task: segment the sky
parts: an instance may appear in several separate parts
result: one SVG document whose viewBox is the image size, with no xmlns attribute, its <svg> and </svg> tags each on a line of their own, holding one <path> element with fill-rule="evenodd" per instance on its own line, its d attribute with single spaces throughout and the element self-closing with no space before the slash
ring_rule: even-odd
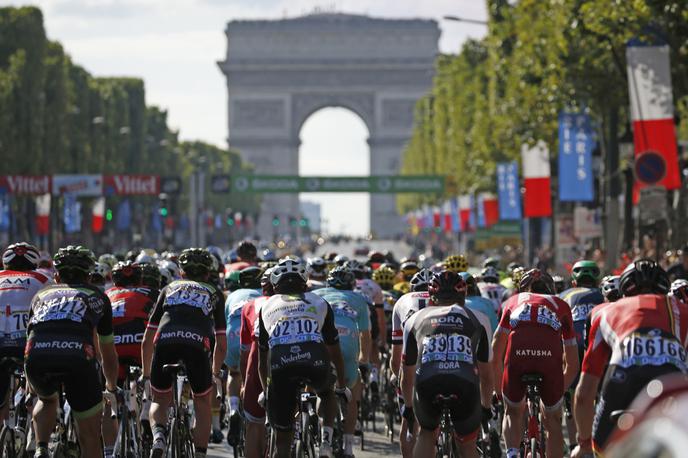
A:
<svg viewBox="0 0 688 458">
<path fill-rule="evenodd" d="M 442 31 L 439 47 L 442 52 L 456 53 L 467 38 L 481 38 L 486 32 L 485 26 L 445 21 L 442 16 L 450 15 L 486 20 L 485 0 L 137 0 L 0 0 L 0 5 L 36 5 L 43 10 L 48 37 L 61 42 L 74 61 L 96 76 L 136 76 L 145 80 L 147 103 L 167 109 L 170 126 L 179 131 L 181 140 L 202 140 L 226 148 L 227 128 L 227 104 L 226 81 L 215 62 L 224 59 L 226 49 L 225 25 L 228 21 L 238 19 L 278 19 L 308 14 L 317 9 L 386 18 L 428 18 L 437 20 Z M 302 130 L 301 173 L 336 174 L 354 159 L 358 163 L 357 174 L 367 174 L 368 151 L 365 142 L 360 142 L 360 126 L 341 110 L 322 110 L 307 121 Z M 342 214 L 340 205 L 344 205 L 350 212 L 362 211 L 359 200 L 366 196 L 359 196 L 354 202 L 310 197 L 325 204 L 323 210 L 332 230 L 339 231 L 343 224 L 349 234 L 362 234 L 367 231 L 368 217 L 356 219 L 356 224 Z M 337 160 L 318 164 L 314 154 L 307 153 L 308 147 L 319 148 L 334 131 L 341 139 L 340 144 L 359 148 L 345 155 L 333 155 Z M 307 129 L 310 121 L 320 123 L 318 129 Z"/>
</svg>

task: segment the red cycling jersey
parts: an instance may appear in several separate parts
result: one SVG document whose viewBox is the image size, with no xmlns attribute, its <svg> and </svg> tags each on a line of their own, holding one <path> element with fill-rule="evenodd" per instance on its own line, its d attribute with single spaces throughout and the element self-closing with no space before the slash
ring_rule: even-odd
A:
<svg viewBox="0 0 688 458">
<path fill-rule="evenodd" d="M 601 377 L 608 363 L 626 367 L 635 366 L 673 364 L 685 369 L 685 348 L 688 338 L 688 305 L 672 297 L 660 295 L 646 294 L 623 298 L 613 303 L 606 303 L 596 306 L 591 313 L 591 323 L 587 349 L 582 364 L 582 372 Z"/>
<path fill-rule="evenodd" d="M 256 335 L 259 312 L 261 307 L 269 298 L 268 296 L 263 296 L 247 302 L 242 308 L 240 338 L 240 342 L 242 353 L 242 362 L 241 366 L 244 379 L 244 398 L 242 399 L 246 416 L 248 421 L 259 423 L 264 422 L 265 414 L 264 408 L 258 404 L 258 398 L 263 389 L 260 380 L 258 369 L 259 354 Z"/>
</svg>

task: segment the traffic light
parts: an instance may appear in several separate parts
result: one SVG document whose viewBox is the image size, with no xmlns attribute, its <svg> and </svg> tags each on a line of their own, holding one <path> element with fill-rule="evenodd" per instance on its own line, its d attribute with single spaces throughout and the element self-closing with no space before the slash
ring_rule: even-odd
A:
<svg viewBox="0 0 688 458">
<path fill-rule="evenodd" d="M 302 227 L 307 227 L 308 225 L 308 220 L 305 218 L 301 218 L 299 222 L 299 225 Z"/>
<path fill-rule="evenodd" d="M 230 214 L 229 216 L 228 214 L 226 221 L 227 225 L 231 227 L 235 225 L 235 221 L 234 217 Z"/>
<path fill-rule="evenodd" d="M 107 208 L 105 216 L 107 222 L 112 221 L 113 217 L 113 213 L 112 209 Z"/>
<path fill-rule="evenodd" d="M 168 201 L 167 194 L 163 193 L 159 194 L 159 215 L 164 218 L 168 217 L 169 212 L 168 205 Z"/>
<path fill-rule="evenodd" d="M 272 225 L 276 227 L 280 225 L 280 219 L 278 215 L 274 215 L 272 221 Z"/>
<path fill-rule="evenodd" d="M 160 212 L 160 216 L 164 217 L 163 218 L 168 216 L 168 208 L 165 206 L 161 207 L 160 206 L 159 214 Z"/>
<path fill-rule="evenodd" d="M 290 226 L 295 227 L 296 227 L 298 223 L 297 219 L 293 217 L 289 217 L 289 220 Z"/>
</svg>

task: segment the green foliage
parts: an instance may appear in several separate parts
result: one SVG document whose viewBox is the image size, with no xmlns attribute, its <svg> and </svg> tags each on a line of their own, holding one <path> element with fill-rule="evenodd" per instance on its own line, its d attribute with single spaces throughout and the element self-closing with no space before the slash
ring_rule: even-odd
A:
<svg viewBox="0 0 688 458">
<path fill-rule="evenodd" d="M 620 113 L 619 133 L 623 135 L 629 127 L 628 112 L 629 103 L 625 56 L 626 42 L 633 37 L 648 38 L 657 33 L 670 46 L 674 98 L 679 119 L 679 136 L 688 137 L 688 2 L 681 0 L 523 0 L 509 4 L 506 0 L 487 0 L 489 14 L 488 35 L 480 41 L 468 40 L 458 55 L 440 56 L 436 64 L 436 73 L 430 93 L 418 102 L 414 132 L 404 153 L 402 173 L 444 173 L 454 182 L 458 193 L 493 189 L 496 185 L 494 175 L 495 166 L 498 161 L 519 159 L 521 145 L 541 139 L 549 144 L 553 157 L 557 150 L 557 117 L 561 109 L 586 109 L 604 128 L 608 123 L 610 109 Z M 398 208 L 403 212 L 431 202 L 431 197 L 417 195 L 399 195 Z M 600 145 L 606 145 L 605 129 L 601 129 Z"/>
</svg>

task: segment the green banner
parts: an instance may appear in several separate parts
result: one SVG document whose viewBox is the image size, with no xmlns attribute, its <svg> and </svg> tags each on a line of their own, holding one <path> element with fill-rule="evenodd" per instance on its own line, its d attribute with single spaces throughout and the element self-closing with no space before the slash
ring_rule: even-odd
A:
<svg viewBox="0 0 688 458">
<path fill-rule="evenodd" d="M 232 175 L 231 180 L 231 192 L 240 193 L 274 193 L 343 192 L 390 193 L 444 193 L 445 179 L 441 176 L 426 175 L 400 176 L 347 176 L 329 177 L 305 176 L 254 175 Z"/>
</svg>

